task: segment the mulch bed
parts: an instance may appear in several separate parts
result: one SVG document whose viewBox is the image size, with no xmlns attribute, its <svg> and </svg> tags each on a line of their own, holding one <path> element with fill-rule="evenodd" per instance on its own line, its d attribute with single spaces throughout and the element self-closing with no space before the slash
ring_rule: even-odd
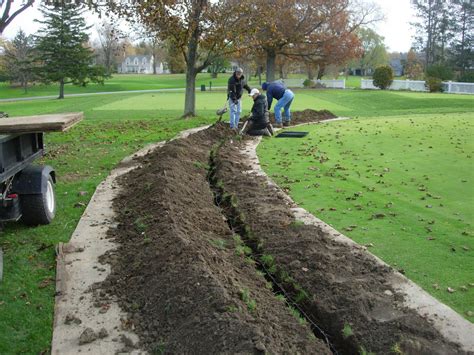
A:
<svg viewBox="0 0 474 355">
<path fill-rule="evenodd" d="M 292 301 L 297 298 L 302 310 L 329 335 L 330 341 L 340 354 L 357 353 L 362 349 L 386 354 L 398 347 L 408 353 L 426 354 L 457 353 L 458 349 L 442 338 L 425 319 L 400 306 L 401 298 L 385 282 L 386 275 L 393 271 L 378 266 L 363 254 L 332 242 L 317 228 L 295 224 L 289 206 L 261 177 L 249 175 L 241 154 L 242 142 L 222 123 L 187 138 L 173 141 L 141 159 L 141 167 L 121 178 L 122 192 L 114 203 L 119 225 L 108 233 L 119 245 L 118 249 L 104 256 L 103 261 L 112 264 L 112 274 L 98 287 L 97 298 L 114 297 L 129 316 L 124 325 L 133 329 L 140 337 L 139 348 L 158 353 L 306 353 L 330 354 L 329 345 L 314 336 L 310 324 L 295 315 L 282 300 L 276 297 L 268 281 L 257 268 L 262 256 L 272 256 L 277 271 L 273 275 L 285 286 Z M 303 123 L 308 111 L 300 116 L 293 112 L 293 124 Z M 235 232 L 240 232 L 252 250 L 241 243 Z M 344 338 L 342 330 L 349 325 L 353 333 Z M 324 113 L 313 117 L 318 120 L 331 115 Z"/>
</svg>

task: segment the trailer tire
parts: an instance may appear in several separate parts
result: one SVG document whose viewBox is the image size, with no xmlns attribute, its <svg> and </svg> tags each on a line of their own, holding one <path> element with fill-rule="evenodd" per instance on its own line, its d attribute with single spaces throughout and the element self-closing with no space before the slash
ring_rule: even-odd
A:
<svg viewBox="0 0 474 355">
<path fill-rule="evenodd" d="M 22 214 L 22 222 L 28 225 L 45 225 L 51 223 L 55 216 L 56 208 L 56 203 L 54 189 L 54 183 L 53 178 L 49 175 L 47 182 L 47 186 L 44 192 L 39 194 L 21 194 L 20 198 Z"/>
</svg>

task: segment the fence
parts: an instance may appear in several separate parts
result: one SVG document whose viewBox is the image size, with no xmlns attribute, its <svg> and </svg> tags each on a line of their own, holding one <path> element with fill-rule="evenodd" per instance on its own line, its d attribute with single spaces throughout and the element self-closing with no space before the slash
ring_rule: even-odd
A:
<svg viewBox="0 0 474 355">
<path fill-rule="evenodd" d="M 394 80 L 392 84 L 389 88 L 389 90 L 398 90 L 421 91 L 427 91 L 425 85 L 425 81 L 401 80 Z M 443 88 L 444 92 L 449 93 L 453 93 L 474 94 L 474 83 L 466 83 L 454 82 L 448 81 L 450 82 L 443 82 Z M 361 79 L 361 89 L 379 89 L 373 85 L 373 81 L 370 79 Z"/>
<path fill-rule="evenodd" d="M 314 86 L 322 88 L 324 88 L 345 89 L 345 79 L 338 80 L 334 79 L 335 80 L 313 80 Z M 285 84 L 285 86 L 292 88 L 302 88 L 304 87 L 303 82 L 307 79 L 285 79 L 280 81 Z"/>
</svg>

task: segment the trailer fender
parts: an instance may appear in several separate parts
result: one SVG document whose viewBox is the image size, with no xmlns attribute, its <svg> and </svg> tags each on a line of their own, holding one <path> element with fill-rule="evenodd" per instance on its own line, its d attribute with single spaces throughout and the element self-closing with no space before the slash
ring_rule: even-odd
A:
<svg viewBox="0 0 474 355">
<path fill-rule="evenodd" d="M 14 178 L 12 188 L 12 192 L 22 195 L 31 194 L 41 194 L 46 192 L 47 188 L 47 183 L 50 176 L 56 184 L 56 178 L 54 169 L 50 166 L 32 165 L 28 165 L 27 167 L 17 174 Z"/>
</svg>

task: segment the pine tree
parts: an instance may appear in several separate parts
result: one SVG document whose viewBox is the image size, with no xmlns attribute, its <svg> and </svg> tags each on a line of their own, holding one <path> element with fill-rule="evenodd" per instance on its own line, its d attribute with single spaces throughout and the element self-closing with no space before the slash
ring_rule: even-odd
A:
<svg viewBox="0 0 474 355">
<path fill-rule="evenodd" d="M 86 32 L 90 27 L 86 26 L 83 14 L 85 10 L 82 6 L 78 6 L 73 2 L 63 1 L 55 1 L 53 5 L 44 5 L 41 9 L 44 19 L 43 21 L 38 21 L 44 26 L 40 31 L 41 35 L 37 36 L 37 48 L 39 52 L 39 59 L 42 65 L 38 73 L 43 82 L 59 82 L 59 99 L 64 99 L 64 88 L 65 84 L 86 85 L 88 81 L 97 82 L 103 84 L 105 77 L 105 71 L 102 67 L 92 66 L 93 52 L 85 46 L 89 38 Z"/>
</svg>

